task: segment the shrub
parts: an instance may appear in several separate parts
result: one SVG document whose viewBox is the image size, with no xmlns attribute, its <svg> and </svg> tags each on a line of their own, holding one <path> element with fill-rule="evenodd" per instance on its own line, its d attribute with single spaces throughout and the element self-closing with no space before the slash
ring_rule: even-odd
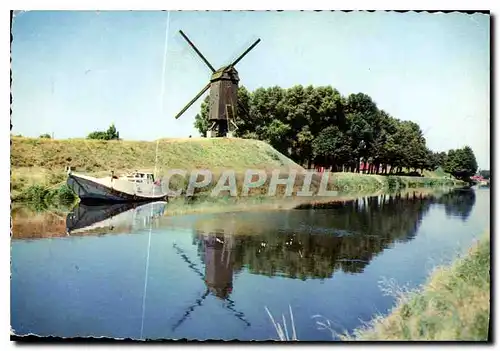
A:
<svg viewBox="0 0 500 351">
<path fill-rule="evenodd" d="M 87 137 L 87 139 L 102 140 L 119 140 L 119 133 L 116 129 L 115 125 L 113 123 L 108 129 L 106 132 L 102 131 L 97 131 L 90 133 Z"/>
<path fill-rule="evenodd" d="M 49 191 L 46 187 L 38 184 L 34 184 L 25 189 L 20 195 L 20 198 L 33 202 L 35 202 L 42 203 L 47 195 Z"/>
<path fill-rule="evenodd" d="M 62 185 L 62 186 L 53 190 L 47 200 L 53 203 L 56 202 L 62 204 L 66 204 L 74 202 L 76 199 L 76 194 L 65 184 Z"/>
</svg>

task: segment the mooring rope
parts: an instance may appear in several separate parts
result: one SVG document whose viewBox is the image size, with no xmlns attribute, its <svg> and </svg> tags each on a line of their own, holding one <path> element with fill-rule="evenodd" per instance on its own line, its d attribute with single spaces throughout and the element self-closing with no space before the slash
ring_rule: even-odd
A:
<svg viewBox="0 0 500 351">
<path fill-rule="evenodd" d="M 152 225 L 154 213 L 153 208 L 155 207 L 151 205 L 150 224 L 148 239 L 145 275 L 144 284 L 144 288 L 142 306 L 141 330 L 140 335 L 140 339 L 143 339 L 144 323 L 146 303 L 146 298 L 148 278 L 150 255 L 151 242 L 152 230 Z M 163 109 L 163 102 L 164 86 L 166 66 L 166 57 L 168 42 L 168 37 L 170 18 L 170 11 L 167 11 L 167 21 L 165 35 L 165 40 L 163 61 L 162 70 L 162 79 L 160 99 L 161 108 L 160 112 L 162 115 Z M 159 140 L 157 140 L 156 150 L 155 155 L 155 159 L 154 174 L 156 178 L 158 154 L 158 150 Z M 153 190 L 153 198 L 155 194 L 155 185 L 153 182 L 152 186 Z"/>
</svg>

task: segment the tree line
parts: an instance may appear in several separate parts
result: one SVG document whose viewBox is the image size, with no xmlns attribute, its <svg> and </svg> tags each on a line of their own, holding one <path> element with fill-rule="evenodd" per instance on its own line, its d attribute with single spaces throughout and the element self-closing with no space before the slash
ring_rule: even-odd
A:
<svg viewBox="0 0 500 351">
<path fill-rule="evenodd" d="M 239 88 L 236 124 L 237 128 L 232 132 L 236 137 L 257 139 L 266 141 L 279 151 L 305 167 L 325 167 L 334 171 L 363 172 L 373 174 L 401 174 L 404 169 L 413 172 L 428 170 L 436 170 L 439 166 L 445 171 L 460 178 L 466 178 L 474 175 L 477 169 L 476 159 L 470 147 L 444 152 L 434 152 L 427 147 L 426 140 L 418 123 L 398 119 L 378 107 L 371 97 L 363 93 L 351 94 L 347 97 L 331 86 L 307 87 L 298 85 L 287 89 L 276 86 L 268 88 L 259 88 L 252 92 L 243 87 Z M 195 126 L 203 137 L 207 135 L 209 99 L 207 95 L 201 106 L 201 111 L 195 116 Z M 368 165 L 360 171 L 361 162 Z"/>
</svg>

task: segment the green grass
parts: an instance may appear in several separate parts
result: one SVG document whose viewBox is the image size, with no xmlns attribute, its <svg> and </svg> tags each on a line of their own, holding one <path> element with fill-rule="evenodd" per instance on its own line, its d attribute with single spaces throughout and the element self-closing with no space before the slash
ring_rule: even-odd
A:
<svg viewBox="0 0 500 351">
<path fill-rule="evenodd" d="M 443 178 L 447 177 L 450 178 L 451 176 L 451 175 L 443 171 L 442 167 L 438 167 L 435 171 L 432 171 L 424 170 L 423 175 L 424 177 L 437 178 Z"/>
<path fill-rule="evenodd" d="M 131 170 L 139 168 L 153 168 L 155 164 L 156 149 L 157 143 L 144 141 L 108 141 L 77 139 L 56 140 L 48 139 L 38 139 L 13 137 L 11 148 L 11 167 L 26 168 L 40 167 L 54 171 L 64 171 L 66 166 L 71 165 L 73 169 L 88 172 L 92 172 L 116 170 Z M 220 169 L 230 168 L 235 169 L 245 169 L 249 167 L 265 168 L 288 167 L 301 169 L 301 167 L 264 142 L 256 140 L 231 138 L 191 138 L 187 139 L 160 139 L 158 146 L 158 169 L 190 169 L 197 168 Z"/>
<path fill-rule="evenodd" d="M 454 179 L 423 177 L 419 177 L 384 175 L 375 175 L 351 173 L 344 172 L 346 173 L 333 173 L 333 188 L 338 191 L 347 193 L 358 192 L 367 192 L 380 190 L 389 191 L 394 191 L 409 188 L 444 187 L 464 186 L 464 183 Z"/>
<path fill-rule="evenodd" d="M 69 206 L 75 203 L 77 200 L 76 194 L 63 183 L 55 187 L 49 187 L 39 184 L 32 184 L 25 188 L 20 192 L 17 193 L 15 197 L 11 199 L 16 202 L 24 202 L 29 204 L 29 206 L 42 210 L 50 207 Z"/>
<path fill-rule="evenodd" d="M 117 173 L 131 171 L 137 169 L 154 169 L 157 143 L 142 141 L 108 141 L 77 139 L 60 140 L 17 137 L 11 137 L 11 195 L 15 199 L 33 185 L 41 185 L 47 187 L 55 186 L 66 180 L 65 168 L 70 165 L 74 171 L 97 176 L 109 175 L 111 169 Z M 193 169 L 209 169 L 215 172 L 225 169 L 243 170 L 250 168 L 271 170 L 276 168 L 287 169 L 295 168 L 301 170 L 301 167 L 266 143 L 258 140 L 223 138 L 192 138 L 188 139 L 160 139 L 158 145 L 157 171 L 160 176 L 170 169 L 181 169 L 189 171 Z"/>
<path fill-rule="evenodd" d="M 436 269 L 422 289 L 401 295 L 398 303 L 392 312 L 386 317 L 377 317 L 369 326 L 355 330 L 354 339 L 359 340 L 390 340 L 413 341 L 419 340 L 434 341 L 486 341 L 488 337 L 490 310 L 490 239 L 489 234 L 481 239 L 469 252 L 466 256 L 458 260 L 450 266 Z"/>
<path fill-rule="evenodd" d="M 142 141 L 111 141 L 76 139 L 59 140 L 18 137 L 11 137 L 11 198 L 15 201 L 39 201 L 43 193 L 48 194 L 54 189 L 61 188 L 66 179 L 65 167 L 71 166 L 74 171 L 98 177 L 108 175 L 112 169 L 117 173 L 140 169 L 154 169 L 157 143 Z M 214 187 L 222 170 L 231 169 L 236 171 L 238 189 L 241 190 L 243 181 L 243 171 L 247 169 L 259 169 L 269 171 L 279 168 L 285 172 L 293 168 L 301 172 L 303 168 L 264 142 L 256 140 L 229 138 L 189 138 L 187 139 L 161 139 L 158 143 L 157 174 L 162 177 L 168 169 L 180 169 L 188 171 L 195 169 L 209 169 L 215 174 L 214 179 L 208 187 L 196 191 L 200 193 L 207 193 Z M 394 191 L 406 188 L 414 188 L 461 185 L 457 181 L 439 177 L 416 177 L 369 175 L 354 173 L 332 173 L 329 182 L 328 190 L 334 190 L 344 193 L 371 193 L 377 191 Z M 172 190 L 186 187 L 187 179 L 173 177 Z M 269 180 L 265 186 L 251 190 L 252 196 L 265 194 Z M 319 182 L 315 182 L 312 191 L 318 190 Z M 294 190 L 298 190 L 301 184 L 300 180 Z"/>
</svg>

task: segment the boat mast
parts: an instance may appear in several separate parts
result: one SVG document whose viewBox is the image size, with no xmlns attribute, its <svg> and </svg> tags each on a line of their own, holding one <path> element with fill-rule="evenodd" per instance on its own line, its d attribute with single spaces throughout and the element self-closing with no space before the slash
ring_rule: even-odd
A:
<svg viewBox="0 0 500 351">
<path fill-rule="evenodd" d="M 152 226 L 152 221 L 150 221 L 150 225 L 148 238 L 147 251 L 144 284 L 143 296 L 142 305 L 142 315 L 141 322 L 140 339 L 143 340 L 144 324 L 146 304 L 147 286 L 148 280 L 149 264 L 151 244 Z M 170 11 L 167 11 L 167 20 L 165 34 L 165 39 L 164 52 L 162 72 L 162 80 L 160 97 L 161 109 L 161 113 L 163 113 L 163 106 L 164 84 L 166 64 L 166 58 L 168 42 L 168 36 L 170 21 Z M 159 140 L 157 140 L 156 150 L 155 155 L 155 164 L 153 176 L 156 180 L 156 178 L 158 151 Z M 153 206 L 151 206 L 151 211 L 150 218 L 154 217 L 153 216 Z M 153 183 L 153 197 L 154 195 L 155 187 Z"/>
</svg>

